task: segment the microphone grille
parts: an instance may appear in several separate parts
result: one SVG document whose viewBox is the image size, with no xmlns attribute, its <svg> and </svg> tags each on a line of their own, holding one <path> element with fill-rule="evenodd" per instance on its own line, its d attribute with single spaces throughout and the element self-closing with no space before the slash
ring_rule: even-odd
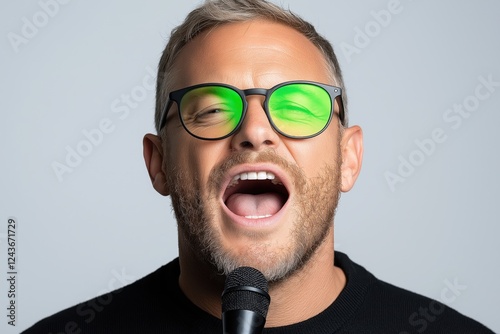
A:
<svg viewBox="0 0 500 334">
<path fill-rule="evenodd" d="M 234 310 L 250 310 L 256 312 L 265 318 L 266 317 L 270 302 L 270 298 L 268 294 L 268 284 L 263 274 L 257 269 L 250 267 L 239 267 L 231 272 L 226 279 L 224 291 L 222 295 L 222 312 Z"/>
</svg>

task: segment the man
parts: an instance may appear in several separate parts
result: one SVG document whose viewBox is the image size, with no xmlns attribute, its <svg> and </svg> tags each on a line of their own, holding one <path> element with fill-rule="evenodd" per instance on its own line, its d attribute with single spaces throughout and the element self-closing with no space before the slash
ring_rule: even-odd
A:
<svg viewBox="0 0 500 334">
<path fill-rule="evenodd" d="M 332 48 L 309 24 L 293 14 L 263 0 L 216 0 L 207 2 L 190 13 L 185 22 L 173 31 L 159 64 L 155 121 L 158 135 L 148 134 L 144 137 L 144 158 L 154 188 L 165 197 L 170 194 L 178 223 L 179 257 L 151 274 L 107 297 L 102 296 L 63 311 L 37 323 L 24 333 L 222 333 L 221 295 L 227 275 L 238 267 L 249 266 L 258 269 L 268 281 L 271 300 L 263 333 L 425 333 L 493 333 L 483 325 L 435 301 L 380 281 L 345 255 L 333 250 L 333 222 L 340 192 L 347 192 L 353 187 L 361 168 L 363 151 L 362 130 L 357 126 L 348 126 L 345 92 L 340 69 Z"/>
</svg>

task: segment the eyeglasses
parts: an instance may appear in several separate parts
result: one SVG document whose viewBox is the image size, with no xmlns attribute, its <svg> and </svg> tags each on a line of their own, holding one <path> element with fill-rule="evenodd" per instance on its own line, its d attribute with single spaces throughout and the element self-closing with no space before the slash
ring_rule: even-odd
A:
<svg viewBox="0 0 500 334">
<path fill-rule="evenodd" d="M 184 88 L 171 92 L 160 121 L 160 130 L 165 125 L 167 114 L 173 103 L 177 103 L 179 116 L 182 124 L 186 131 L 196 138 L 207 140 L 216 140 L 225 138 L 235 133 L 243 122 L 247 109 L 246 95 L 261 95 L 265 96 L 263 108 L 271 125 L 278 133 L 289 138 L 304 139 L 316 136 L 323 132 L 328 126 L 334 113 L 334 102 L 338 97 L 339 117 L 342 124 L 344 123 L 344 113 L 341 95 L 341 88 L 319 83 L 307 81 L 289 81 L 277 85 L 269 89 L 256 88 L 241 90 L 233 86 L 219 83 L 205 83 Z"/>
</svg>

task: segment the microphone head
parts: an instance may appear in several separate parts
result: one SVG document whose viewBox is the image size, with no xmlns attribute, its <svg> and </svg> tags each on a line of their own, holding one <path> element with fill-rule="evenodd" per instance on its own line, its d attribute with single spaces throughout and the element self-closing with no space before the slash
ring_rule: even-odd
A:
<svg viewBox="0 0 500 334">
<path fill-rule="evenodd" d="M 270 297 L 268 293 L 268 283 L 263 274 L 257 269 L 250 267 L 239 267 L 231 272 L 226 278 L 225 287 L 222 296 L 222 312 L 237 310 L 249 310 L 257 313 L 264 318 L 266 318 L 270 302 Z"/>
</svg>

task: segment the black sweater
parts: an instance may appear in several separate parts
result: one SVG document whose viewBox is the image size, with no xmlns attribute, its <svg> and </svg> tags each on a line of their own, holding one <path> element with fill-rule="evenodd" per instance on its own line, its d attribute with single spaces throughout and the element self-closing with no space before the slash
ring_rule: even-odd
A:
<svg viewBox="0 0 500 334">
<path fill-rule="evenodd" d="M 468 333 L 480 334 L 493 332 L 481 324 L 434 300 L 394 286 L 379 280 L 361 266 L 353 262 L 344 253 L 336 252 L 334 263 L 343 270 L 347 279 L 346 285 L 338 297 L 325 311 L 314 317 L 305 321 L 284 327 L 268 328 L 264 329 L 264 334 L 313 334 L 354 333 L 359 334 L 370 333 L 397 334 L 420 333 L 451 333 L 455 334 Z M 143 333 L 204 333 L 223 333 L 221 320 L 203 311 L 190 302 L 182 293 L 177 282 L 180 272 L 178 258 L 147 276 L 123 288 L 85 302 L 62 311 L 40 321 L 21 334 L 80 334 Z"/>
</svg>

